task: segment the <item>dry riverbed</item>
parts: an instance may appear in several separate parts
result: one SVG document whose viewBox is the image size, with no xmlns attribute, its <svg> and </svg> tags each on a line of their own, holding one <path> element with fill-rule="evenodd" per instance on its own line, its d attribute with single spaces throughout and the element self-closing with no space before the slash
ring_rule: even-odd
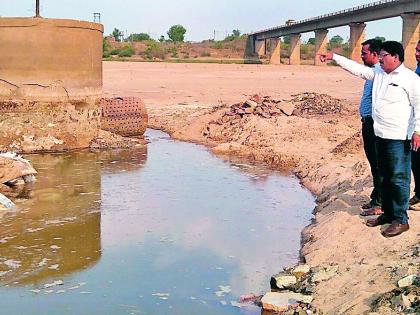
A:
<svg viewBox="0 0 420 315">
<path fill-rule="evenodd" d="M 397 308 L 402 309 L 407 306 L 407 299 L 402 299 L 400 292 L 387 293 L 397 288 L 397 281 L 409 275 L 419 274 L 420 259 L 419 254 L 420 212 L 410 211 L 410 230 L 399 237 L 388 239 L 381 236 L 379 227 L 370 229 L 364 225 L 364 219 L 359 216 L 359 206 L 368 200 L 371 187 L 368 164 L 363 154 L 357 105 L 363 82 L 335 67 L 285 66 L 123 63 L 104 63 L 104 86 L 106 95 L 136 96 L 143 98 L 148 108 L 150 126 L 170 133 L 172 137 L 186 141 L 199 142 L 210 146 L 215 153 L 227 156 L 239 156 L 266 163 L 273 167 L 291 170 L 300 178 L 303 184 L 317 196 L 317 206 L 314 212 L 314 223 L 303 231 L 302 259 L 315 270 L 326 268 L 334 271 L 330 277 L 315 284 L 313 307 L 327 314 L 361 314 L 375 311 L 379 314 L 395 314 Z M 419 305 L 417 289 L 417 310 Z"/>
</svg>

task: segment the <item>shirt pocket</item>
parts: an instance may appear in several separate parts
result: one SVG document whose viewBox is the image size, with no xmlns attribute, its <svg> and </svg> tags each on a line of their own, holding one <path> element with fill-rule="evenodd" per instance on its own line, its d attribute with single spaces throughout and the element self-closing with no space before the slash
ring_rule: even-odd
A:
<svg viewBox="0 0 420 315">
<path fill-rule="evenodd" d="M 406 91 L 400 86 L 393 85 L 393 83 L 392 83 L 388 85 L 386 90 L 384 94 L 381 99 L 383 101 L 380 103 L 388 103 L 407 102 L 408 98 Z"/>
</svg>

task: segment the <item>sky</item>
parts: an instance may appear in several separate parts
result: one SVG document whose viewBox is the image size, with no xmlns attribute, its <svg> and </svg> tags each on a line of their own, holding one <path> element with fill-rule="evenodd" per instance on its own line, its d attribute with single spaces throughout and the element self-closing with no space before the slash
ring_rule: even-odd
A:
<svg viewBox="0 0 420 315">
<path fill-rule="evenodd" d="M 48 18 L 63 18 L 92 21 L 94 12 L 101 12 L 101 22 L 105 27 L 105 35 L 110 34 L 115 27 L 129 35 L 133 33 L 147 33 L 157 40 L 162 34 L 167 38 L 167 31 L 172 25 L 181 24 L 187 29 L 186 40 L 191 41 L 201 41 L 207 39 L 222 39 L 237 29 L 243 33 L 247 33 L 281 25 L 288 19 L 300 20 L 349 8 L 373 2 L 372 0 L 324 0 L 320 1 L 308 0 L 296 0 L 292 1 L 276 0 L 263 0 L 259 6 L 255 0 L 151 0 L 40 0 L 42 16 Z M 402 21 L 400 17 L 385 20 L 367 23 L 366 38 L 382 36 L 389 40 L 401 40 Z M 35 0 L 0 0 L 0 17 L 29 17 L 35 14 Z M 330 29 L 329 37 L 340 34 L 346 41 L 349 37 L 349 27 Z M 301 34 L 303 40 L 314 37 L 314 33 Z"/>
</svg>

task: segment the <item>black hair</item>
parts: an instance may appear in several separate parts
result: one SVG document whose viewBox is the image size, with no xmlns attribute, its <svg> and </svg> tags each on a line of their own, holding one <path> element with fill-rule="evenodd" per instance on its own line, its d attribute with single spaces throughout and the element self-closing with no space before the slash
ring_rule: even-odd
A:
<svg viewBox="0 0 420 315">
<path fill-rule="evenodd" d="M 391 55 L 393 56 L 398 55 L 399 59 L 400 62 L 404 62 L 404 49 L 401 43 L 400 43 L 396 41 L 384 41 L 381 46 L 381 50 L 383 50 L 387 52 Z"/>
<path fill-rule="evenodd" d="M 369 45 L 369 48 L 368 48 L 371 53 L 375 53 L 379 54 L 380 51 L 382 46 L 382 41 L 377 39 L 370 39 L 363 42 L 362 45 Z"/>
</svg>

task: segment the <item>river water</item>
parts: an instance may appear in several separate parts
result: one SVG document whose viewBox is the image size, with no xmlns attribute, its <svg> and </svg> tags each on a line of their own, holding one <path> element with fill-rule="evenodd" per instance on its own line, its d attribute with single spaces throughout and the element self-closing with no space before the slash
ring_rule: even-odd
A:
<svg viewBox="0 0 420 315">
<path fill-rule="evenodd" d="M 17 195 L 17 211 L 1 218 L 0 239 L 0 308 L 2 314 L 201 314 L 261 314 L 257 307 L 237 304 L 238 298 L 246 294 L 262 294 L 269 289 L 270 276 L 298 260 L 301 230 L 310 222 L 314 199 L 308 191 L 302 188 L 295 177 L 255 165 L 221 160 L 210 153 L 203 146 L 171 140 L 166 134 L 159 131 L 148 130 L 146 134 L 150 142 L 146 148 L 97 153 L 81 152 L 27 156 L 38 171 L 37 181 Z"/>
</svg>

